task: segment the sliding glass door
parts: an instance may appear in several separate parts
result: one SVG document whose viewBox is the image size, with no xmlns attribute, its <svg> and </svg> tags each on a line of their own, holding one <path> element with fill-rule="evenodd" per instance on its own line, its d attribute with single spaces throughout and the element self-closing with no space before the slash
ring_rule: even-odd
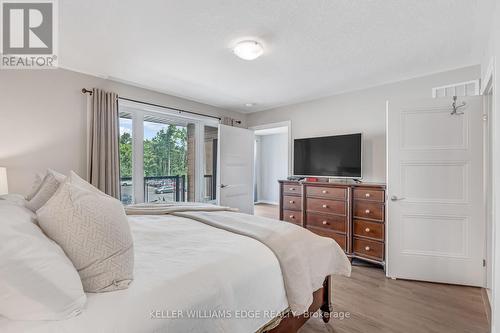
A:
<svg viewBox="0 0 500 333">
<path fill-rule="evenodd" d="M 119 105 L 120 115 L 120 161 L 121 183 L 121 199 L 124 204 L 150 202 L 154 203 L 192 201 L 215 202 L 215 186 L 217 166 L 217 120 L 201 117 L 193 117 L 177 114 L 164 109 L 138 103 L 120 101 Z"/>
<path fill-rule="evenodd" d="M 179 122 L 175 122 L 171 119 L 148 115 L 144 117 L 144 137 L 143 158 L 144 168 L 145 202 L 162 202 L 185 201 L 187 196 L 186 182 L 188 177 L 188 155 L 187 124 Z"/>
<path fill-rule="evenodd" d="M 217 181 L 216 177 L 217 173 L 217 158 L 218 154 L 217 150 L 218 142 L 218 127 L 208 126 L 204 126 L 204 155 L 203 176 L 204 178 L 202 186 L 203 186 L 202 193 L 202 201 L 205 202 L 216 203 L 216 187 Z"/>
</svg>

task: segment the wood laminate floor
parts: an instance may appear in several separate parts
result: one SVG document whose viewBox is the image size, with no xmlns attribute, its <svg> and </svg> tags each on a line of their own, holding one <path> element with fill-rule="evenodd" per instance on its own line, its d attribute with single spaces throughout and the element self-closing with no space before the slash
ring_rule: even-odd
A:
<svg viewBox="0 0 500 333">
<path fill-rule="evenodd" d="M 260 203 L 254 205 L 254 215 L 270 218 L 277 219 L 279 219 L 279 206 L 275 205 L 267 204 L 260 204 Z"/>
<path fill-rule="evenodd" d="M 392 280 L 386 278 L 383 270 L 377 268 L 354 266 L 351 278 L 335 277 L 334 282 L 334 311 L 351 313 L 349 319 L 334 319 L 325 325 L 320 318 L 311 318 L 300 331 L 300 333 L 333 332 L 340 333 L 376 333 L 380 332 L 389 333 L 485 333 L 490 332 L 480 288 L 400 280 Z"/>
<path fill-rule="evenodd" d="M 481 289 L 477 288 L 412 281 L 387 279 L 383 271 L 379 268 L 354 266 L 351 278 L 339 277 L 334 277 L 334 311 L 341 313 L 350 313 L 349 318 L 339 319 L 332 318 L 329 324 L 324 324 L 320 317 L 311 318 L 299 332 L 304 333 L 321 333 L 325 332 L 346 333 L 474 333 L 486 333 L 490 331 L 482 296 Z M 277 218 L 278 210 L 277 206 L 260 204 L 255 206 L 255 214 L 266 217 Z"/>
</svg>

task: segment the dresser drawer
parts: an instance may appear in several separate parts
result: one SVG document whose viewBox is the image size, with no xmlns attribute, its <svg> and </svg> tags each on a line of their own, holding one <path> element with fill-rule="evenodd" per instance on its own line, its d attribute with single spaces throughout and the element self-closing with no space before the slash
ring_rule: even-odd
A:
<svg viewBox="0 0 500 333">
<path fill-rule="evenodd" d="M 312 213 L 308 212 L 306 216 L 306 225 L 308 226 L 319 227 L 328 229 L 344 233 L 346 232 L 346 217 L 344 216 L 332 215 L 328 215 Z"/>
<path fill-rule="evenodd" d="M 384 221 L 384 213 L 385 209 L 384 204 L 380 203 L 366 201 L 358 200 L 354 200 L 354 217 L 359 218 L 365 219 L 370 219 L 380 221 Z"/>
<path fill-rule="evenodd" d="M 355 236 L 367 237 L 381 241 L 384 241 L 384 224 L 375 222 L 370 222 L 362 220 L 353 220 L 353 232 Z"/>
<path fill-rule="evenodd" d="M 337 233 L 333 231 L 326 229 L 311 226 L 307 226 L 307 229 L 316 234 L 324 237 L 328 237 L 334 239 L 345 252 L 346 249 L 346 236 L 343 234 Z"/>
<path fill-rule="evenodd" d="M 384 243 L 369 240 L 354 238 L 353 241 L 353 252 L 357 255 L 365 257 L 372 259 L 383 261 L 384 257 Z"/>
<path fill-rule="evenodd" d="M 307 211 L 313 211 L 327 213 L 342 215 L 346 215 L 346 201 L 339 201 L 324 199 L 311 198 L 307 198 Z"/>
<path fill-rule="evenodd" d="M 300 225 L 302 225 L 302 213 L 301 211 L 297 211 L 283 210 L 283 220 L 289 222 Z"/>
<path fill-rule="evenodd" d="M 353 195 L 354 199 L 362 200 L 366 200 L 380 202 L 385 202 L 385 191 L 381 190 L 373 189 L 363 189 L 355 188 L 353 191 Z"/>
<path fill-rule="evenodd" d="M 285 210 L 302 210 L 302 199 L 301 197 L 293 196 L 284 196 L 283 199 L 283 206 Z"/>
<path fill-rule="evenodd" d="M 307 186 L 306 189 L 306 196 L 309 197 L 320 197 L 330 199 L 336 199 L 345 200 L 345 199 L 347 195 L 347 190 L 344 188 L 327 187 L 315 186 Z"/>
<path fill-rule="evenodd" d="M 283 186 L 283 193 L 286 194 L 292 194 L 301 195 L 302 189 L 302 185 L 298 184 L 290 184 L 284 183 Z"/>
</svg>

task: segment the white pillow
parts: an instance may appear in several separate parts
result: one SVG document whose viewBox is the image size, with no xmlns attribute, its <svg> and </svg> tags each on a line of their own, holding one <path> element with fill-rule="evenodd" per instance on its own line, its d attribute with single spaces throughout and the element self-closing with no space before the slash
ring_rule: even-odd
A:
<svg viewBox="0 0 500 333">
<path fill-rule="evenodd" d="M 92 185 L 82 178 L 77 174 L 73 171 L 70 171 L 69 180 L 71 184 L 81 188 L 82 189 L 96 193 L 104 196 L 108 196 L 108 195 Z"/>
<path fill-rule="evenodd" d="M 44 177 L 42 177 L 38 172 L 35 176 L 35 179 L 29 194 L 25 197 L 27 201 L 31 200 L 38 191 L 40 187 Z"/>
<path fill-rule="evenodd" d="M 36 216 L 27 209 L 5 201 L 0 207 L 0 315 L 13 320 L 63 320 L 74 316 L 80 313 L 86 301 L 86 296 L 83 290 L 81 281 L 75 268 L 59 246 L 45 236 L 38 226 L 32 220 Z"/>
<path fill-rule="evenodd" d="M 38 191 L 40 189 L 42 182 L 45 177 L 46 173 L 52 173 L 56 178 L 59 182 L 63 182 L 65 180 L 65 176 L 53 170 L 49 169 L 48 169 L 45 174 L 45 175 L 38 173 L 35 175 L 35 179 L 29 194 L 26 196 L 26 200 L 28 201 L 32 199 Z"/>
<path fill-rule="evenodd" d="M 61 183 L 65 181 L 67 177 L 65 177 L 67 176 L 56 171 L 51 169 L 47 169 L 47 173 L 51 173 L 56 179 L 59 183 Z"/>
<path fill-rule="evenodd" d="M 43 231 L 53 240 L 60 245 L 74 265 L 80 275 L 84 290 L 88 292 L 104 292 L 127 288 L 133 278 L 133 267 L 134 263 L 133 242 L 128 221 L 121 202 L 95 189 L 91 191 L 85 189 L 72 173 L 67 181 L 63 183 L 54 195 L 37 213 L 38 222 Z M 73 180 L 78 185 L 72 184 Z M 87 187 L 92 185 L 86 183 Z"/>
<path fill-rule="evenodd" d="M 42 182 L 39 189 L 33 197 L 28 202 L 26 206 L 34 212 L 35 212 L 39 209 L 52 197 L 66 177 L 61 174 L 49 169 Z"/>
</svg>

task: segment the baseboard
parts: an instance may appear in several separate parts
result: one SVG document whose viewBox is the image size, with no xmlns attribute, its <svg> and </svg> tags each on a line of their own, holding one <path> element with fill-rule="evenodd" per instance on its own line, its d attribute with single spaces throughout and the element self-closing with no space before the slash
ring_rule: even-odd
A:
<svg viewBox="0 0 500 333">
<path fill-rule="evenodd" d="M 276 205 L 280 205 L 278 204 L 280 203 L 271 201 L 263 200 L 258 200 L 258 201 L 254 203 L 256 204 L 265 204 Z"/>
<path fill-rule="evenodd" d="M 481 294 L 484 306 L 485 311 L 487 318 L 489 324 L 491 325 L 491 308 L 489 291 L 485 288 L 481 288 Z"/>
</svg>

